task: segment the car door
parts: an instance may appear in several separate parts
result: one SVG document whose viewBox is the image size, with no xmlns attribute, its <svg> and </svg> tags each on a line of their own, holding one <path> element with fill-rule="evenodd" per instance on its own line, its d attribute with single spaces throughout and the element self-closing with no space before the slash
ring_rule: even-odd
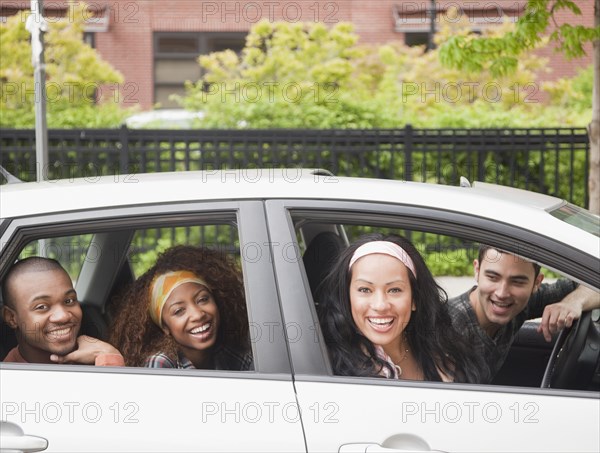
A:
<svg viewBox="0 0 600 453">
<path fill-rule="evenodd" d="M 27 435 L 40 437 L 48 441 L 48 452 L 137 451 L 141 452 L 178 451 L 305 451 L 305 444 L 291 375 L 290 362 L 282 328 L 283 324 L 277 298 L 264 215 L 256 215 L 264 209 L 261 202 L 240 202 L 168 204 L 41 216 L 14 220 L 2 233 L 2 276 L 25 243 L 43 238 L 81 234 L 92 231 L 96 234 L 109 234 L 125 229 L 154 228 L 224 222 L 235 226 L 239 235 L 239 259 L 243 271 L 255 371 L 229 371 L 31 364 L 0 363 L 0 417 L 3 427 L 0 451 L 13 451 L 16 441 L 25 452 L 39 440 L 34 437 L 15 440 L 8 431 L 16 426 Z M 111 267 L 118 268 L 124 257 L 124 251 L 112 240 L 98 251 L 113 262 L 95 277 L 102 278 Z"/>
<path fill-rule="evenodd" d="M 333 201 L 272 200 L 267 203 L 267 213 L 272 243 L 279 248 L 273 251 L 278 286 L 286 289 L 282 304 L 286 324 L 293 323 L 293 329 L 288 329 L 290 349 L 293 361 L 294 379 L 309 451 L 349 452 L 362 451 L 437 451 L 450 452 L 597 451 L 600 447 L 600 400 L 598 391 L 577 391 L 520 387 L 504 385 L 482 385 L 424 382 L 334 376 L 331 371 L 303 264 L 298 227 L 312 224 L 338 227 L 342 225 L 367 225 L 373 229 L 388 227 L 455 234 L 476 240 L 486 240 L 528 250 L 540 245 L 533 242 L 521 242 L 524 233 L 510 226 L 450 212 L 438 212 L 423 208 L 385 204 Z M 565 259 L 556 253 L 553 265 Z"/>
</svg>

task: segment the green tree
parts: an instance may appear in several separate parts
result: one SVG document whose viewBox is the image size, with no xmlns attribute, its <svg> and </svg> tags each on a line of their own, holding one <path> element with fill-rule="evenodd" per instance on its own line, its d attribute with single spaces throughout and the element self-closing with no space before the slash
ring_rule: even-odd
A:
<svg viewBox="0 0 600 453">
<path fill-rule="evenodd" d="M 83 41 L 83 19 L 86 5 L 78 1 L 69 5 L 69 14 L 67 18 L 50 22 L 48 31 L 44 37 L 45 42 L 47 119 L 49 127 L 73 127 L 80 126 L 97 127 L 118 126 L 130 112 L 119 105 L 114 99 L 116 90 L 110 90 L 110 94 L 104 102 L 96 105 L 97 95 L 106 84 L 116 85 L 123 82 L 123 76 L 100 57 L 97 52 Z M 29 128 L 34 127 L 35 121 L 34 103 L 35 103 L 33 72 L 31 56 L 30 34 L 25 27 L 25 18 L 27 14 L 16 14 L 0 26 L 0 126 Z"/>
<path fill-rule="evenodd" d="M 552 105 L 573 112 L 586 112 L 591 114 L 592 110 L 593 88 L 594 79 L 593 66 L 591 65 L 586 68 L 580 70 L 576 76 L 571 78 L 561 78 L 553 82 L 548 82 L 543 84 L 545 90 L 550 96 Z"/>
<path fill-rule="evenodd" d="M 588 126 L 590 141 L 590 163 L 588 184 L 590 196 L 589 210 L 600 215 L 600 0 L 594 0 L 594 27 L 567 24 L 557 25 L 555 20 L 560 11 L 567 10 L 577 15 L 581 15 L 581 10 L 573 0 L 528 0 L 524 13 L 517 21 L 514 29 L 499 37 L 479 37 L 468 34 L 463 34 L 452 37 L 442 44 L 440 51 L 441 61 L 448 66 L 476 72 L 486 69 L 498 76 L 513 72 L 518 64 L 518 58 L 523 53 L 536 47 L 548 34 L 551 27 L 555 26 L 549 36 L 550 40 L 558 43 L 558 49 L 571 58 L 579 57 L 585 54 L 585 43 L 593 43 L 593 70 L 594 74 L 591 121 Z"/>
<path fill-rule="evenodd" d="M 181 101 L 185 107 L 206 112 L 203 127 L 239 127 L 264 128 L 271 127 L 304 128 L 335 128 L 396 127 L 397 120 L 385 106 L 387 99 L 380 85 L 385 82 L 375 69 L 380 69 L 380 62 L 370 61 L 367 49 L 356 46 L 358 37 L 353 31 L 351 24 L 341 23 L 331 28 L 319 23 L 294 23 L 261 21 L 252 28 L 247 38 L 246 45 L 240 56 L 231 51 L 218 52 L 198 58 L 205 74 L 200 80 L 187 86 L 187 94 Z"/>
<path fill-rule="evenodd" d="M 396 128 L 411 124 L 418 127 L 538 127 L 550 124 L 581 126 L 590 121 L 585 110 L 568 111 L 533 102 L 539 73 L 547 61 L 531 52 L 524 53 L 519 60 L 516 71 L 499 77 L 487 69 L 474 74 L 441 65 L 438 50 L 425 53 L 423 48 L 411 47 L 398 43 L 380 46 L 359 46 L 351 24 L 341 23 L 330 29 L 319 23 L 295 24 L 262 22 L 250 31 L 246 46 L 240 56 L 230 51 L 214 53 L 198 58 L 204 74 L 200 80 L 187 86 L 187 95 L 179 100 L 187 108 L 206 112 L 200 127 L 295 128 L 342 128 L 385 127 Z M 471 25 L 465 20 L 443 26 L 435 37 L 440 44 L 458 34 L 467 35 Z M 483 32 L 485 36 L 496 38 L 507 32 L 510 24 Z M 579 89 L 572 85 L 571 91 Z"/>
<path fill-rule="evenodd" d="M 421 127 L 537 127 L 550 123 L 577 125 L 584 124 L 581 112 L 565 119 L 564 112 L 558 109 L 550 109 L 535 99 L 539 71 L 545 67 L 547 60 L 529 52 L 524 53 L 519 60 L 515 71 L 499 76 L 486 68 L 474 73 L 441 65 L 438 48 L 424 54 L 423 48 L 412 48 L 397 44 L 383 47 L 380 52 L 385 55 L 390 68 L 395 67 L 394 76 L 398 81 L 391 89 L 396 93 L 390 100 L 392 108 L 398 112 L 404 122 Z M 441 44 L 458 35 L 469 35 L 471 26 L 465 18 L 460 21 L 452 20 L 442 26 L 435 37 L 436 44 Z M 500 36 L 508 30 L 511 24 L 488 29 L 483 32 L 485 37 L 494 38 Z M 546 89 L 554 88 L 552 84 L 547 84 Z M 449 14 L 459 13 L 450 10 Z"/>
</svg>

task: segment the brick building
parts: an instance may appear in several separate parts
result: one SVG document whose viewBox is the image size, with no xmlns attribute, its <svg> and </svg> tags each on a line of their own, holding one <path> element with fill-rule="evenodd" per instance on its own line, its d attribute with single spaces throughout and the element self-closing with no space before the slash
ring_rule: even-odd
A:
<svg viewBox="0 0 600 453">
<path fill-rule="evenodd" d="M 238 50 L 243 47 L 245 36 L 252 25 L 262 19 L 296 22 L 301 21 L 317 21 L 329 24 L 345 21 L 353 22 L 361 43 L 378 44 L 399 40 L 410 45 L 427 44 L 431 25 L 430 0 L 346 0 L 324 1 L 307 0 L 209 1 L 187 0 L 91 0 L 86 2 L 91 10 L 87 21 L 86 38 L 102 56 L 124 75 L 126 83 L 120 87 L 122 100 L 127 104 L 137 103 L 145 110 L 158 103 L 163 107 L 172 107 L 173 103 L 167 99 L 173 93 L 183 94 L 185 80 L 197 80 L 200 75 L 200 68 L 197 63 L 198 55 L 228 48 Z M 523 12 L 526 0 L 482 0 L 464 1 L 436 0 L 435 26 L 446 20 L 445 13 L 449 7 L 457 7 L 461 16 L 469 20 L 475 32 L 498 24 L 502 15 L 513 21 Z M 539 52 L 550 59 L 551 73 L 543 76 L 546 80 L 575 75 L 577 69 L 591 64 L 591 53 L 585 58 L 569 61 L 549 48 Z M 558 19 L 558 23 L 579 23 L 586 26 L 593 25 L 594 0 L 582 0 L 577 2 L 582 10 L 582 17 L 563 13 Z M 0 4 L 0 15 L 5 17 L 30 7 L 30 2 L 2 0 Z M 44 0 L 45 15 L 68 15 L 66 2 Z"/>
</svg>

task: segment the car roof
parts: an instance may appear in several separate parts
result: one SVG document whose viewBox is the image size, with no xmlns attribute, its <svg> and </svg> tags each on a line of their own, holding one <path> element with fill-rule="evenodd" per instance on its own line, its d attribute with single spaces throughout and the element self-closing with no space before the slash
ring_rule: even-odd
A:
<svg viewBox="0 0 600 453">
<path fill-rule="evenodd" d="M 480 198 L 518 203 L 549 211 L 565 202 L 555 197 L 498 185 L 476 182 L 468 189 L 438 184 L 379 179 L 334 176 L 318 169 L 259 169 L 173 172 L 121 175 L 98 177 L 63 179 L 52 181 L 2 185 L 0 189 L 2 217 L 17 217 L 35 214 L 60 212 L 85 209 L 127 206 L 174 201 L 289 198 L 321 198 L 347 200 L 362 200 L 412 204 L 411 196 L 419 194 L 418 205 L 437 207 L 451 207 L 447 204 L 456 198 L 456 194 L 467 195 L 475 202 Z M 482 206 L 475 204 L 472 208 L 479 211 Z"/>
<path fill-rule="evenodd" d="M 333 176 L 313 169 L 256 169 L 172 172 L 66 179 L 51 181 L 0 185 L 0 218 L 9 218 L 74 211 L 172 202 L 259 199 L 327 199 L 351 201 L 365 201 L 420 206 L 463 213 L 505 222 L 542 234 L 547 230 L 547 237 L 566 237 L 563 241 L 588 252 L 589 238 L 579 241 L 571 236 L 590 235 L 549 215 L 548 211 L 565 204 L 564 200 L 555 197 L 498 185 L 476 182 L 470 187 L 458 187 L 438 184 L 378 179 Z"/>
</svg>

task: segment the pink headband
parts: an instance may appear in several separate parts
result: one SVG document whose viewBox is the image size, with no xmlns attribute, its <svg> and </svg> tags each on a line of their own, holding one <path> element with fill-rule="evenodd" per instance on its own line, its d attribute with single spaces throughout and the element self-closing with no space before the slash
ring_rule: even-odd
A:
<svg viewBox="0 0 600 453">
<path fill-rule="evenodd" d="M 414 264 L 412 260 L 405 250 L 395 243 L 387 241 L 373 241 L 366 243 L 357 248 L 352 257 L 349 264 L 349 270 L 357 260 L 367 255 L 374 254 L 385 254 L 394 257 L 403 263 L 412 272 L 414 277 L 416 278 L 416 272 Z"/>
</svg>

